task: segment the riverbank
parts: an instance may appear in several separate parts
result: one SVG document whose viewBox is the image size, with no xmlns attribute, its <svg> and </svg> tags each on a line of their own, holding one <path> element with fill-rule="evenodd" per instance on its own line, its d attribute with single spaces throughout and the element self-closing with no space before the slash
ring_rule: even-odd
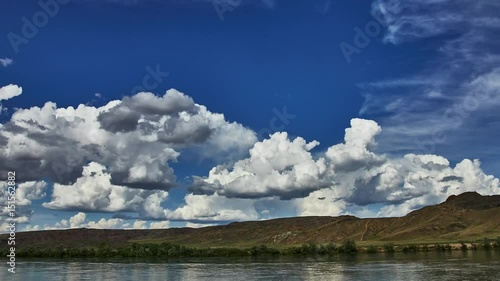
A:
<svg viewBox="0 0 500 281">
<path fill-rule="evenodd" d="M 49 248 L 33 246 L 21 249 L 16 253 L 16 257 L 53 258 L 118 257 L 128 258 L 137 257 L 232 257 L 259 256 L 327 256 L 362 253 L 374 254 L 379 253 L 412 252 L 441 251 L 467 251 L 500 249 L 500 237 L 493 239 L 486 238 L 476 241 L 464 241 L 457 243 L 448 243 L 424 244 L 420 245 L 414 244 L 400 244 L 370 245 L 358 246 L 355 241 L 349 240 L 337 245 L 333 243 L 325 244 L 319 244 L 310 243 L 297 246 L 282 248 L 273 248 L 265 245 L 246 248 L 213 247 L 203 248 L 190 247 L 168 243 L 129 243 L 128 245 L 116 247 L 106 243 L 102 243 L 94 247 L 63 247 L 61 246 Z M 7 255 L 6 251 L 2 249 L 2 255 Z"/>
</svg>

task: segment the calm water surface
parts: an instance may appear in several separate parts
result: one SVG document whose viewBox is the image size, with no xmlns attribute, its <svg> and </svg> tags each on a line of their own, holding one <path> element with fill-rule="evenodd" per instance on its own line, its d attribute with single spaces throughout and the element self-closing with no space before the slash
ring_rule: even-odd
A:
<svg viewBox="0 0 500 281">
<path fill-rule="evenodd" d="M 142 281 L 151 280 L 310 280 L 341 280 L 346 281 L 357 280 L 403 280 L 407 281 L 454 280 L 500 280 L 500 251 L 478 251 L 463 253 L 459 251 L 439 253 L 434 252 L 410 254 L 397 253 L 393 255 L 379 254 L 360 254 L 349 257 L 317 258 L 298 258 L 286 257 L 263 259 L 243 258 L 245 259 L 225 258 L 170 260 L 81 260 L 22 260 L 17 263 L 16 274 L 8 273 L 6 265 L 0 273 L 0 280 L 44 281 L 49 280 L 90 280 L 94 281 L 107 280 L 138 280 Z"/>
</svg>

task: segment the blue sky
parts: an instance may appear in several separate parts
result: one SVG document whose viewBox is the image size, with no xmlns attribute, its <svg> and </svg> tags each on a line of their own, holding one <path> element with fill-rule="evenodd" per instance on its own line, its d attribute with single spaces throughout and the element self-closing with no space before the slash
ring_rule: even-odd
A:
<svg viewBox="0 0 500 281">
<path fill-rule="evenodd" d="M 233 1 L 78 0 L 2 2 L 0 12 L 0 84 L 2 161 L 1 173 L 16 169 L 23 199 L 19 221 L 27 230 L 72 227 L 139 227 L 194 226 L 238 220 L 253 220 L 296 215 L 340 215 L 376 216 L 403 215 L 414 208 L 436 203 L 454 193 L 475 190 L 485 194 L 498 193 L 500 117 L 495 106 L 499 105 L 500 58 L 495 33 L 500 29 L 499 4 L 487 2 L 390 0 L 364 1 L 303 0 Z M 55 163 L 71 166 L 62 178 L 54 170 Z M 34 25 L 37 31 L 29 30 L 26 22 Z M 160 113 L 150 113 L 156 104 Z M 71 110 L 81 105 L 80 113 Z M 445 184 L 451 176 L 457 180 Z M 69 155 L 77 160 L 67 162 Z M 153 94 L 135 95 L 142 91 Z"/>
</svg>

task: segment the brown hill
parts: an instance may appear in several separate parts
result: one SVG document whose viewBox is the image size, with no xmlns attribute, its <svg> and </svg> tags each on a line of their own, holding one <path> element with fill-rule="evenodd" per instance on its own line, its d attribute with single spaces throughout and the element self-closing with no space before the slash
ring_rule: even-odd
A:
<svg viewBox="0 0 500 281">
<path fill-rule="evenodd" d="M 285 218 L 262 221 L 236 222 L 221 226 L 215 226 L 196 229 L 188 228 L 177 228 L 158 230 L 112 230 L 78 229 L 24 232 L 16 234 L 16 245 L 20 247 L 37 245 L 52 246 L 60 245 L 75 246 L 93 245 L 102 242 L 113 244 L 123 244 L 131 241 L 140 242 L 167 242 L 200 247 L 238 247 L 258 245 L 266 245 L 277 247 L 301 244 L 310 242 L 319 243 L 337 242 L 348 239 L 367 244 L 372 244 L 392 242 L 425 243 L 465 240 L 500 236 L 500 195 L 483 196 L 473 191 L 456 196 L 452 196 L 439 205 L 430 206 L 414 211 L 403 217 L 397 218 L 380 218 L 362 219 L 351 216 L 329 217 L 303 217 Z M 0 235 L 0 243 L 6 245 L 7 235 Z"/>
</svg>

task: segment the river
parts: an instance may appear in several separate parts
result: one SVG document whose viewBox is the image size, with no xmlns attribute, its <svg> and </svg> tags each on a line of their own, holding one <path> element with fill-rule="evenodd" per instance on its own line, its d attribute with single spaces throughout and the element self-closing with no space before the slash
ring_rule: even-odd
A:
<svg viewBox="0 0 500 281">
<path fill-rule="evenodd" d="M 465 252 L 458 251 L 448 252 L 431 252 L 383 254 L 359 254 L 351 256 L 344 256 L 309 258 L 288 257 L 266 258 L 218 258 L 161 260 L 115 259 L 106 260 L 92 259 L 50 260 L 44 259 L 18 260 L 15 274 L 8 272 L 6 264 L 0 274 L 0 280 L 44 281 L 49 280 L 90 280 L 94 281 L 109 280 L 123 281 L 128 280 L 229 280 L 233 281 L 266 280 L 326 280 L 361 281 L 384 280 L 424 281 L 437 280 L 441 281 L 452 280 L 500 280 L 500 251 L 485 251 L 480 250 Z"/>
</svg>

